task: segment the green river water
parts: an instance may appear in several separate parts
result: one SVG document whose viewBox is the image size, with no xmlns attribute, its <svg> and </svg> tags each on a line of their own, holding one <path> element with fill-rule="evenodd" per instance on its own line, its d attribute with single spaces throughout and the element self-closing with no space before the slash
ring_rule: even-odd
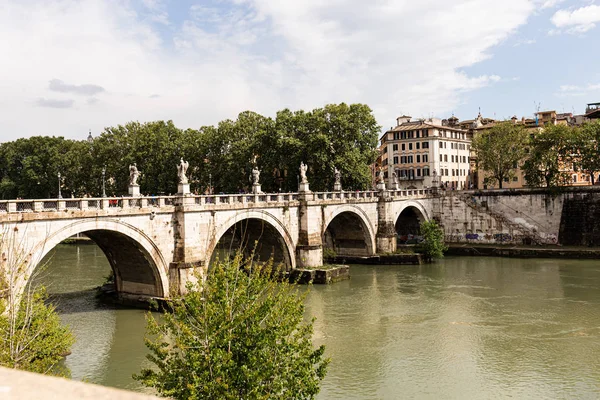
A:
<svg viewBox="0 0 600 400">
<path fill-rule="evenodd" d="M 327 286 L 314 285 L 306 301 L 307 316 L 316 316 L 314 344 L 326 344 L 326 354 L 332 358 L 328 375 L 323 382 L 319 399 L 489 399 L 502 398 L 561 399 L 565 398 L 600 399 L 600 262 L 592 260 L 513 259 L 451 257 L 427 266 L 351 266 L 351 280 Z M 74 379 L 133 390 L 143 390 L 130 376 L 146 364 L 143 340 L 145 326 L 144 311 L 118 308 L 96 303 L 94 287 L 102 284 L 109 271 L 108 261 L 96 245 L 59 245 L 40 279 L 47 284 L 64 322 L 70 325 L 78 339 L 66 361 Z"/>
</svg>

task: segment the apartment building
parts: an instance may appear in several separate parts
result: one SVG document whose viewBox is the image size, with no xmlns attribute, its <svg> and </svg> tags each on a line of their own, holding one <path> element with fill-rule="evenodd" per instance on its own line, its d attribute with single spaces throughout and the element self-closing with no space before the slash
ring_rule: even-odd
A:
<svg viewBox="0 0 600 400">
<path fill-rule="evenodd" d="M 466 130 L 457 127 L 458 120 L 455 116 L 447 120 L 436 118 L 412 120 L 410 116 L 403 115 L 397 118 L 397 126 L 392 128 L 383 134 L 380 140 L 380 164 L 383 168 L 384 179 L 388 187 L 392 187 L 394 181 L 393 174 L 397 176 L 400 188 L 404 189 L 423 188 L 431 187 L 434 171 L 441 186 L 450 189 L 464 189 L 469 187 L 469 158 L 471 146 L 471 138 Z"/>
</svg>

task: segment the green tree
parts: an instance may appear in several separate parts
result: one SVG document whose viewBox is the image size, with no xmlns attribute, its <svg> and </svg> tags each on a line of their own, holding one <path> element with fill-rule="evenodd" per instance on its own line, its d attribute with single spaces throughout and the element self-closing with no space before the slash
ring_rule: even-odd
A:
<svg viewBox="0 0 600 400">
<path fill-rule="evenodd" d="M 319 392 L 319 381 L 324 378 L 328 363 L 323 357 L 324 346 L 314 349 L 311 342 L 313 322 L 303 323 L 304 297 L 293 284 L 275 282 L 270 264 L 245 263 L 240 254 L 230 261 L 215 264 L 206 280 L 188 286 L 187 294 L 171 302 L 172 313 L 165 313 L 161 324 L 149 313 L 148 332 L 151 338 L 145 338 L 151 353 L 148 357 L 155 368 L 142 370 L 141 374 L 133 377 L 145 385 L 156 389 L 160 395 L 181 399 L 217 398 L 224 399 L 311 399 Z"/>
<path fill-rule="evenodd" d="M 565 166 L 570 164 L 571 144 L 574 136 L 573 129 L 565 125 L 556 125 L 548 124 L 539 132 L 530 139 L 529 144 L 529 151 L 523 166 L 526 181 L 528 185 L 538 187 L 554 187 L 564 185 L 570 183 L 570 173 L 565 170 Z"/>
<path fill-rule="evenodd" d="M 511 122 L 503 122 L 496 125 L 489 130 L 476 135 L 473 140 L 472 146 L 476 153 L 478 167 L 486 173 L 485 181 L 491 184 L 498 182 L 499 188 L 502 188 L 504 180 L 512 178 L 518 166 L 522 161 L 525 155 L 528 141 L 528 136 L 522 125 L 514 124 Z"/>
<path fill-rule="evenodd" d="M 578 169 L 585 172 L 591 176 L 592 184 L 596 182 L 595 178 L 597 173 L 600 172 L 600 121 L 596 121 L 594 122 L 586 123 L 579 129 L 575 130 L 574 139 L 574 143 L 572 153 L 574 155 L 573 166 Z"/>
<path fill-rule="evenodd" d="M 0 365 L 7 367 L 45 374 L 64 376 L 69 376 L 69 370 L 60 362 L 69 351 L 74 341 L 74 337 L 68 328 L 61 325 L 59 317 L 52 305 L 46 304 L 47 296 L 45 289 L 41 286 L 35 287 L 31 284 L 26 286 L 24 293 L 18 292 L 25 280 L 25 268 L 27 264 L 26 253 L 6 235 L 0 236 L 0 247 L 3 257 L 0 273 Z"/>
<path fill-rule="evenodd" d="M 435 221 L 432 220 L 426 221 L 420 224 L 420 231 L 424 240 L 420 246 L 420 250 L 427 261 L 429 262 L 436 258 L 442 258 L 445 252 L 448 248 L 445 243 L 444 231 Z"/>
</svg>

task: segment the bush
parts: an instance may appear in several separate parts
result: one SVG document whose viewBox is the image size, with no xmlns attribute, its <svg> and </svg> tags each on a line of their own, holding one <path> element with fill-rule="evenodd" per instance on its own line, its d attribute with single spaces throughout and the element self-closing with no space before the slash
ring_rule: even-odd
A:
<svg viewBox="0 0 600 400">
<path fill-rule="evenodd" d="M 447 249 L 444 238 L 444 231 L 434 220 L 422 222 L 420 226 L 420 231 L 424 241 L 418 246 L 426 261 L 430 262 L 436 258 L 442 258 Z"/>
<path fill-rule="evenodd" d="M 161 324 L 149 313 L 146 344 L 152 353 L 148 356 L 155 368 L 142 370 L 135 378 L 147 386 L 155 388 L 159 394 L 177 399 L 207 398 L 222 399 L 312 399 L 319 391 L 319 383 L 324 378 L 329 360 L 323 358 L 324 346 L 314 349 L 311 342 L 313 322 L 303 323 L 304 295 L 299 294 L 295 285 L 276 281 L 277 271 L 273 271 L 270 264 L 244 263 L 241 255 L 237 255 L 232 261 L 215 263 L 207 279 L 188 285 L 186 294 L 170 303 L 173 312 L 165 314 Z"/>
</svg>

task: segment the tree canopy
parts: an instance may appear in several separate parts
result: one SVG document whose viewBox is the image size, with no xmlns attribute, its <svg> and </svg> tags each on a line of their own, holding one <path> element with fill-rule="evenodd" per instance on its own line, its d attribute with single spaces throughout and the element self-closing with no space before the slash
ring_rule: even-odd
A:
<svg viewBox="0 0 600 400">
<path fill-rule="evenodd" d="M 473 140 L 472 146 L 476 153 L 478 168 L 486 173 L 485 181 L 491 184 L 498 183 L 500 189 L 502 188 L 504 180 L 512 178 L 515 172 L 525 155 L 528 142 L 528 136 L 523 126 L 509 122 L 503 122 L 494 126 L 489 130 L 480 133 L 475 136 Z"/>
<path fill-rule="evenodd" d="M 565 185 L 569 183 L 571 178 L 569 171 L 566 167 L 570 164 L 571 146 L 573 138 L 573 129 L 565 125 L 555 125 L 549 124 L 531 138 L 529 142 L 529 151 L 523 166 L 526 181 L 529 186 L 542 187 L 540 186 L 551 187 Z"/>
<path fill-rule="evenodd" d="M 371 183 L 369 166 L 375 161 L 379 127 L 369 107 L 362 104 L 341 104 L 328 105 L 307 112 L 282 110 L 273 119 L 250 111 L 240 113 L 236 120 L 224 120 L 216 125 L 184 130 L 176 127 L 172 121 L 132 122 L 108 128 L 91 142 L 70 140 L 59 137 L 33 137 L 0 144 L 0 198 L 52 198 L 57 197 L 60 171 L 62 196 L 99 196 L 102 191 L 102 169 L 106 168 L 106 190 L 108 195 L 122 195 L 127 193 L 128 177 L 128 166 L 135 162 L 140 172 L 140 192 L 147 194 L 171 194 L 177 192 L 177 176 L 176 167 L 181 156 L 191 163 L 188 174 L 192 191 L 203 193 L 211 186 L 214 192 L 234 193 L 251 190 L 250 175 L 254 164 L 261 170 L 261 183 L 264 191 L 296 191 L 298 187 L 298 168 L 302 160 L 308 165 L 308 176 L 313 190 L 331 190 L 334 180 L 334 166 L 341 170 L 343 186 L 348 189 L 368 189 Z"/>
<path fill-rule="evenodd" d="M 147 345 L 151 352 L 148 358 L 153 364 L 153 368 L 145 369 L 134 377 L 145 385 L 156 389 L 159 394 L 177 399 L 311 399 L 318 393 L 320 381 L 325 377 L 328 361 L 323 357 L 324 347 L 313 348 L 312 342 L 313 322 L 304 322 L 304 297 L 293 284 L 278 282 L 273 278 L 279 274 L 271 268 L 271 264 L 260 264 L 243 259 L 239 253 L 233 260 L 215 263 L 206 279 L 188 285 L 186 294 L 170 302 L 172 312 L 165 313 L 160 323 L 149 313 Z"/>
</svg>

